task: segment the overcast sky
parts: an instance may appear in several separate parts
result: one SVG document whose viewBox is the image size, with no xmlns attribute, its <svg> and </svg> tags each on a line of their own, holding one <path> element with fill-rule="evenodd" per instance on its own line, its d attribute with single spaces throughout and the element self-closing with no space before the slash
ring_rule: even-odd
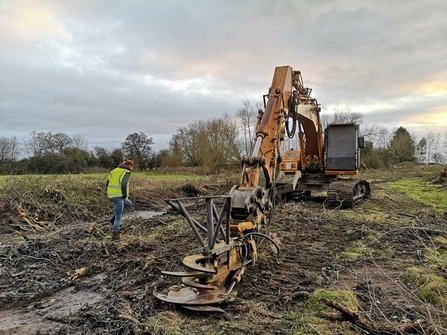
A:
<svg viewBox="0 0 447 335">
<path fill-rule="evenodd" d="M 420 137 L 430 129 L 445 135 L 447 128 L 447 0 L 356 0 L 346 1 L 300 0 L 0 0 L 0 137 L 16 137 L 20 142 L 28 138 L 31 131 L 83 135 L 91 146 L 118 148 L 129 134 L 142 131 L 154 140 L 153 150 L 168 148 L 169 140 L 179 127 L 202 120 L 220 117 L 225 113 L 232 115 L 242 106 L 242 101 L 261 102 L 270 85 L 275 67 L 287 65 L 302 72 L 304 85 L 313 89 L 312 94 L 322 106 L 323 113 L 346 109 L 364 113 L 366 123 L 387 126 L 390 130 L 401 125 Z"/>
</svg>

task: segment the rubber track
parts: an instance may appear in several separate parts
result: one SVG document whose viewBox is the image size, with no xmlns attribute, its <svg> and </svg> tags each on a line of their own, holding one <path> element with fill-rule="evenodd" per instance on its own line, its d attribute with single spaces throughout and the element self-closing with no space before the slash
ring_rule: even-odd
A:
<svg viewBox="0 0 447 335">
<path fill-rule="evenodd" d="M 356 179 L 340 179 L 335 181 L 329 185 L 327 203 L 329 208 L 353 208 L 366 199 L 370 197 L 370 188 L 369 184 L 366 180 Z"/>
</svg>

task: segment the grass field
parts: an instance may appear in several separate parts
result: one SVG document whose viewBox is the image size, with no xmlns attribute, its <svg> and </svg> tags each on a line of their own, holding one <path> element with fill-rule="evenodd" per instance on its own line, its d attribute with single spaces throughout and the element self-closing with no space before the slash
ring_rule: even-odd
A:
<svg viewBox="0 0 447 335">
<path fill-rule="evenodd" d="M 437 179 L 442 168 L 442 165 L 426 165 L 405 164 L 386 170 L 369 170 L 360 172 L 360 176 L 373 183 L 388 181 L 387 184 L 390 188 L 426 205 L 431 206 L 441 213 L 447 211 L 447 202 L 445 198 L 447 188 L 431 182 Z M 43 187 L 62 188 L 68 187 L 72 188 L 74 184 L 90 185 L 96 187 L 103 187 L 108 176 L 108 172 L 96 173 L 74 175 L 37 175 L 15 176 L 0 176 L 0 194 L 14 185 L 14 188 L 24 189 L 38 185 Z M 234 183 L 238 183 L 239 174 L 237 172 L 230 175 L 204 175 L 177 173 L 143 172 L 132 172 L 131 184 L 133 189 L 162 190 L 180 186 L 187 183 L 193 183 L 198 186 L 212 182 L 230 180 Z"/>
<path fill-rule="evenodd" d="M 89 173 L 91 174 L 67 175 L 28 175 L 10 176 L 0 175 L 0 187 L 9 184 L 21 185 L 19 184 L 27 185 L 32 184 L 51 185 L 61 187 L 65 182 L 67 186 L 74 183 L 91 183 L 97 185 L 95 186 L 105 185 L 109 173 Z M 168 186 L 173 184 L 177 185 L 186 182 L 194 182 L 207 181 L 214 177 L 189 174 L 168 174 L 153 172 L 132 172 L 132 182 L 133 186 L 144 187 L 155 187 L 163 185 Z M 0 193 L 4 190 L 2 187 Z"/>
</svg>

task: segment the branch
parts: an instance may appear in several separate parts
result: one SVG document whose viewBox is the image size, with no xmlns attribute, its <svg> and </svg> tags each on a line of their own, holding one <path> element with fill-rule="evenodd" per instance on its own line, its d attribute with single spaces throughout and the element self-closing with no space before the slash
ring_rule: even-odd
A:
<svg viewBox="0 0 447 335">
<path fill-rule="evenodd" d="M 378 335 L 412 334 L 419 333 L 425 333 L 425 329 L 429 326 L 426 321 L 417 320 L 416 322 L 403 324 L 396 327 L 385 326 L 385 325 L 374 323 L 361 316 L 360 314 L 339 303 L 329 299 L 323 298 L 320 301 L 329 307 L 336 309 L 339 313 L 320 312 L 315 314 L 320 317 L 335 321 L 348 321 L 371 334 Z"/>
</svg>

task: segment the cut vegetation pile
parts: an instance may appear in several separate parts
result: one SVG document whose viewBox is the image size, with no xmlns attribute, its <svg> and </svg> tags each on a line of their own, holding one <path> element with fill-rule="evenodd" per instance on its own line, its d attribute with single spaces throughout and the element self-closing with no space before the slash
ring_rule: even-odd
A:
<svg viewBox="0 0 447 335">
<path fill-rule="evenodd" d="M 120 242 L 112 242 L 109 235 L 112 205 L 105 195 L 104 185 L 105 175 L 6 178 L 1 181 L 0 221 L 0 334 L 171 334 L 365 334 L 365 330 L 371 334 L 447 334 L 447 188 L 431 182 L 439 177 L 440 166 L 423 166 L 407 165 L 387 171 L 366 171 L 361 175 L 371 183 L 371 199 L 354 210 L 325 210 L 325 196 L 319 194 L 298 203 L 277 203 L 271 235 L 282 250 L 277 256 L 270 251 L 267 244 L 261 248 L 258 264 L 249 268 L 238 288 L 236 301 L 221 306 L 226 312 L 222 314 L 209 314 L 177 309 L 154 298 L 152 292 L 155 286 L 162 289 L 178 283 L 177 279 L 160 276 L 160 270 L 180 271 L 182 258 L 194 249 L 196 253 L 198 245 L 185 219 L 166 208 L 163 198 L 228 194 L 231 187 L 227 177 L 185 177 L 133 174 L 131 197 L 135 207 L 123 220 L 123 234 Z M 146 218 L 146 211 L 156 211 L 158 215 Z"/>
</svg>

